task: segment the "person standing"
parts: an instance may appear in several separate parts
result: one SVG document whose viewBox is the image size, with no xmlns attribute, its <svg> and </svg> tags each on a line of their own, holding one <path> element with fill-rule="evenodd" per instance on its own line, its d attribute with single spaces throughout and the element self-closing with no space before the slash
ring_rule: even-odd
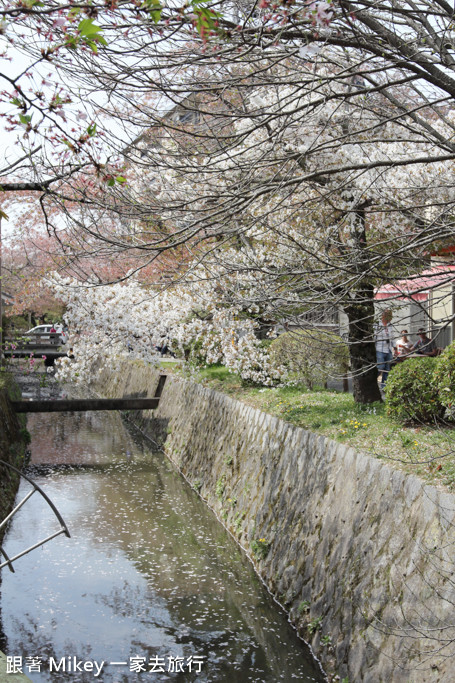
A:
<svg viewBox="0 0 455 683">
<path fill-rule="evenodd" d="M 375 335 L 375 340 L 377 363 L 378 372 L 381 376 L 380 385 L 382 391 L 384 389 L 390 369 L 390 364 L 392 360 L 392 331 L 389 325 L 392 318 L 391 311 L 387 310 L 382 313 L 380 322 L 376 324 L 374 333 Z"/>
</svg>

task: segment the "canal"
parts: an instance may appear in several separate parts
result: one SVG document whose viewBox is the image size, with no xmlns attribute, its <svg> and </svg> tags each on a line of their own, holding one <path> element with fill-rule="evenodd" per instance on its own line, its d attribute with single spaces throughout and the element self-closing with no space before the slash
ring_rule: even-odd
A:
<svg viewBox="0 0 455 683">
<path fill-rule="evenodd" d="M 314 681 L 324 680 L 303 642 L 298 639 L 285 616 L 258 579 L 248 559 L 210 511 L 160 451 L 154 453 L 149 442 L 126 426 L 116 412 L 29 414 L 27 426 L 32 436 L 29 473 L 54 501 L 70 529 L 71 539 L 62 535 L 17 561 L 15 575 L 3 568 L 0 601 L 0 647 L 8 656 L 22 658 L 23 671 L 33 680 L 120 683 L 128 681 L 200 681 L 218 683 Z M 15 516 L 3 544 L 10 557 L 58 527 L 52 514 L 37 494 Z M 21 499 L 31 487 L 24 481 L 18 495 Z"/>
</svg>

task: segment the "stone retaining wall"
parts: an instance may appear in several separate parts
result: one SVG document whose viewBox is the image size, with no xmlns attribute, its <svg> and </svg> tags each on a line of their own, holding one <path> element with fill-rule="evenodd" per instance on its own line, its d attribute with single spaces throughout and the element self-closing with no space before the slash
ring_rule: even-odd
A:
<svg viewBox="0 0 455 683">
<path fill-rule="evenodd" d="M 11 407 L 10 400 L 11 393 L 15 391 L 19 397 L 18 390 L 11 377 L 7 377 L 4 388 L 0 388 L 0 459 L 5 461 L 16 467 L 20 468 L 23 461 L 27 433 L 25 429 L 25 418 L 19 419 Z M 19 482 L 19 475 L 1 465 L 0 470 L 0 523 L 6 516 L 13 505 Z M 3 527 L 0 531 L 0 543 L 7 528 Z"/>
<path fill-rule="evenodd" d="M 249 553 L 266 585 L 285 607 L 301 635 L 309 641 L 328 672 L 334 672 L 351 683 L 455 681 L 454 548 L 455 496 L 443 493 L 376 460 L 326 438 L 295 427 L 203 386 L 169 377 L 157 411 L 143 411 L 135 420 L 153 438 L 163 434 L 165 452 Z M 158 371 L 127 361 L 114 373 L 103 373 L 94 387 L 105 396 L 153 396 L 158 379 Z"/>
</svg>

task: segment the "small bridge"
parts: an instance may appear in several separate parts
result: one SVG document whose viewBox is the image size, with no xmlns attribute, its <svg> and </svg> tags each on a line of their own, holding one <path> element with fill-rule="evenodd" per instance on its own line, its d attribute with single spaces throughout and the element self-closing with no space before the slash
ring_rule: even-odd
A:
<svg viewBox="0 0 455 683">
<path fill-rule="evenodd" d="M 71 349 L 68 345 L 68 351 L 63 350 L 64 346 L 61 341 L 59 333 L 36 333 L 22 338 L 10 337 L 6 337 L 2 355 L 6 358 L 21 358 L 33 356 L 38 359 L 45 355 L 45 367 L 53 366 L 56 359 L 64 357 L 71 357 Z"/>
<path fill-rule="evenodd" d="M 104 398 L 82 399 L 67 399 L 31 400 L 11 401 L 12 408 L 18 413 L 55 412 L 68 412 L 87 411 L 110 410 L 139 410 L 154 409 L 158 407 L 159 401 L 168 375 L 162 374 L 159 379 L 154 396 L 150 398 L 142 397 Z"/>
<path fill-rule="evenodd" d="M 135 410 L 154 409 L 158 407 L 159 397 L 151 398 L 128 398 L 106 399 L 68 399 L 17 401 L 11 401 L 12 408 L 18 413 L 55 412 L 66 412 L 106 410 Z"/>
</svg>

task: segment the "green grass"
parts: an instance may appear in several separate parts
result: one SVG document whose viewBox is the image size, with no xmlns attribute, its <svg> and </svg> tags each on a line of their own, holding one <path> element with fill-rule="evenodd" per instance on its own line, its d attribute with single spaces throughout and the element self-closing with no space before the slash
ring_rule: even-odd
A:
<svg viewBox="0 0 455 683">
<path fill-rule="evenodd" d="M 168 359 L 164 358 L 165 359 L 161 359 L 159 365 L 164 369 L 168 369 L 170 370 L 177 369 L 181 366 L 181 362 L 173 359 L 172 358 Z"/>
<path fill-rule="evenodd" d="M 244 386 L 240 378 L 220 365 L 199 370 L 192 378 L 201 383 L 284 420 L 289 423 L 326 436 L 384 461 L 396 468 L 416 475 L 428 482 L 446 490 L 455 491 L 455 429 L 450 426 L 440 426 L 436 427 L 423 425 L 404 426 L 386 416 L 383 403 L 360 405 L 355 403 L 351 394 L 320 390 L 311 392 L 301 386 L 289 387 L 267 388 Z"/>
</svg>

